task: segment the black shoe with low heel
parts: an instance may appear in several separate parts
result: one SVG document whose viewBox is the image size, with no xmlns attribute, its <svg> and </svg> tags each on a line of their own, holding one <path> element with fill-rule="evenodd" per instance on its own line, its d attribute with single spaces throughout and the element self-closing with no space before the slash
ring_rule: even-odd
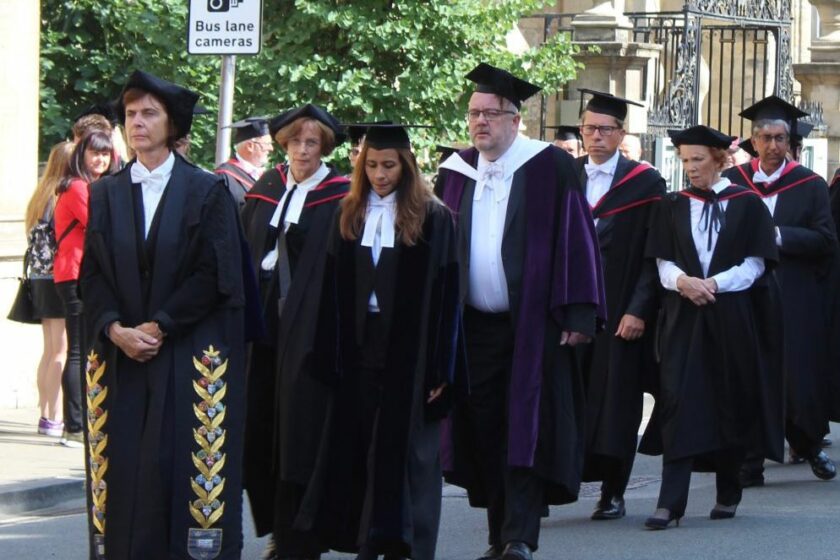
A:
<svg viewBox="0 0 840 560">
<path fill-rule="evenodd" d="M 591 516 L 591 520 L 612 520 L 619 519 L 625 516 L 626 512 L 624 499 L 621 498 L 614 497 L 608 500 L 600 499 L 596 508 Z"/>
<path fill-rule="evenodd" d="M 480 557 L 475 560 L 500 560 L 502 556 L 503 550 L 500 546 L 495 545 L 491 545 L 485 553 Z"/>
<path fill-rule="evenodd" d="M 662 530 L 667 529 L 671 522 L 675 520 L 675 526 L 679 528 L 680 520 L 683 515 L 679 515 L 674 512 L 669 512 L 669 518 L 663 518 L 652 516 L 647 518 L 645 522 L 645 527 L 652 530 Z"/>
</svg>

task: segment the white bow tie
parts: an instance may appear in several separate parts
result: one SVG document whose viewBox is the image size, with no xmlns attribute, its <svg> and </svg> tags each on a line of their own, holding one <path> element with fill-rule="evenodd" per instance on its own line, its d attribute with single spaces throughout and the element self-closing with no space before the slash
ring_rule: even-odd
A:
<svg viewBox="0 0 840 560">
<path fill-rule="evenodd" d="M 373 248 L 376 237 L 377 230 L 380 230 L 380 246 L 383 247 L 393 248 L 395 240 L 395 202 L 390 200 L 386 201 L 372 197 L 368 202 L 368 214 L 365 223 L 365 227 L 361 244 L 364 246 Z"/>
<path fill-rule="evenodd" d="M 481 178 L 476 187 L 474 195 L 474 200 L 480 200 L 485 188 L 490 189 L 495 195 L 496 202 L 503 200 L 505 194 L 504 189 L 494 188 L 502 183 L 504 176 L 504 165 L 492 161 L 482 172 Z"/>
<path fill-rule="evenodd" d="M 600 173 L 605 175 L 612 176 L 614 172 L 613 170 L 609 168 L 608 164 L 600 164 L 602 165 L 586 163 L 584 167 L 589 179 L 593 179 Z"/>
<path fill-rule="evenodd" d="M 130 172 L 131 178 L 133 183 L 141 183 L 145 188 L 157 193 L 162 192 L 166 185 L 166 179 L 165 175 L 162 171 L 158 170 L 151 172 L 136 163 L 131 165 Z"/>
</svg>

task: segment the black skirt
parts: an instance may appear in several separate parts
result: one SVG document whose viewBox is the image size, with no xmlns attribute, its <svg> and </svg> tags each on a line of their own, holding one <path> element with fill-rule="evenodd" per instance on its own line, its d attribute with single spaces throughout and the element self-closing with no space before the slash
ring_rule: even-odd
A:
<svg viewBox="0 0 840 560">
<path fill-rule="evenodd" d="M 39 319 L 63 319 L 65 316 L 64 306 L 58 294 L 53 278 L 51 277 L 30 277 L 30 287 L 34 310 L 34 316 Z"/>
</svg>

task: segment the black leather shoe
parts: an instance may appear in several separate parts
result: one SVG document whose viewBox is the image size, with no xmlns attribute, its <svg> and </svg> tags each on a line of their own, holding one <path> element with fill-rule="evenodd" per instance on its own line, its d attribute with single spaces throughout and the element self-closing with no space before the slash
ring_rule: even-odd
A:
<svg viewBox="0 0 840 560">
<path fill-rule="evenodd" d="M 808 459 L 813 472 L 815 476 L 823 480 L 828 480 L 833 479 L 836 475 L 836 468 L 833 462 L 824 451 L 820 451 L 818 454 Z"/>
<path fill-rule="evenodd" d="M 528 545 L 520 541 L 511 541 L 506 546 L 503 555 L 501 556 L 501 560 L 532 560 L 532 552 Z"/>
<path fill-rule="evenodd" d="M 496 545 L 491 545 L 485 552 L 481 557 L 477 558 L 477 560 L 500 560 L 502 556 L 503 551 L 501 547 Z"/>
<path fill-rule="evenodd" d="M 619 519 L 625 516 L 626 512 L 624 499 L 620 498 L 614 497 L 606 501 L 602 498 L 599 502 L 591 517 L 592 520 L 610 520 Z"/>
<path fill-rule="evenodd" d="M 682 514 L 678 514 L 667 510 L 661 510 L 657 509 L 657 514 L 661 511 L 667 511 L 667 517 L 660 517 L 655 515 L 648 518 L 645 522 L 645 527 L 652 530 L 662 530 L 667 529 L 671 521 L 675 521 L 676 527 L 679 527 L 680 521 Z"/>
</svg>

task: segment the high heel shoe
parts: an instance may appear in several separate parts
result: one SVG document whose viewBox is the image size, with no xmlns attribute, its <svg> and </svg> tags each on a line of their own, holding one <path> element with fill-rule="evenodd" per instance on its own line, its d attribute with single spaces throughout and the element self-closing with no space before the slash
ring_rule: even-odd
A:
<svg viewBox="0 0 840 560">
<path fill-rule="evenodd" d="M 710 512 L 709 516 L 711 520 L 715 520 L 730 519 L 735 517 L 736 512 L 737 508 L 737 504 L 733 506 L 725 506 L 720 504 L 716 504 Z"/>
<path fill-rule="evenodd" d="M 668 518 L 654 516 L 648 517 L 645 523 L 645 527 L 652 530 L 663 530 L 667 528 L 672 521 L 675 521 L 675 526 L 679 528 L 680 520 L 683 514 L 679 514 L 666 510 L 663 511 L 668 511 Z"/>
</svg>

